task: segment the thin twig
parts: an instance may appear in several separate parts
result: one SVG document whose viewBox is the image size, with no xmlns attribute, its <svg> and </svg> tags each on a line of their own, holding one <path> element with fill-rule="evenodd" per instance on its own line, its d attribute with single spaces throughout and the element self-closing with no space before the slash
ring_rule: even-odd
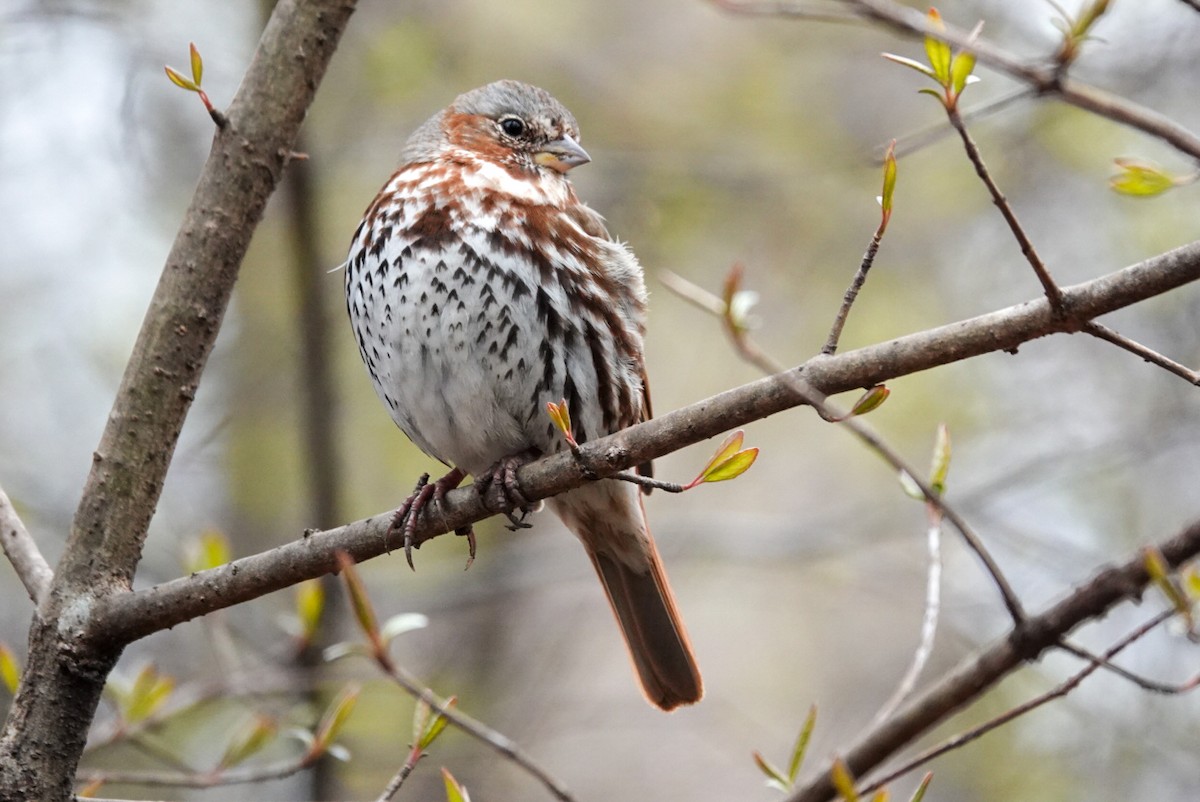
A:
<svg viewBox="0 0 1200 802">
<path fill-rule="evenodd" d="M 392 798 L 399 790 L 404 782 L 414 769 L 417 761 L 423 755 L 422 751 L 414 750 L 415 760 L 410 756 L 391 779 L 377 798 L 376 802 L 389 802 Z"/>
<path fill-rule="evenodd" d="M 785 370 L 781 363 L 761 350 L 746 332 L 726 326 L 736 349 L 743 358 L 767 373 L 780 378 L 793 393 L 817 412 L 825 420 L 838 422 L 855 435 L 896 470 L 908 475 L 925 496 L 926 501 L 938 508 L 959 532 L 967 544 L 976 554 L 995 584 L 1014 623 L 1019 625 L 1025 620 L 1025 612 L 1015 592 L 981 540 L 966 522 L 901 456 L 860 420 L 854 417 L 848 417 L 829 405 L 824 395 L 818 391 L 797 372 Z M 674 277 L 667 287 L 674 291 L 685 285 L 691 285 L 687 290 L 689 300 L 702 309 L 711 310 L 715 299 L 722 320 L 726 318 L 721 300 L 702 288 L 678 276 Z M 832 355 L 820 359 L 835 359 Z"/>
<path fill-rule="evenodd" d="M 916 152 L 953 133 L 954 129 L 940 121 L 932 125 L 897 137 L 895 148 L 895 157 L 900 158 Z M 1035 97 L 1036 91 L 1028 87 L 1020 87 L 1012 92 L 959 112 L 965 121 L 974 121 L 995 114 L 1020 100 Z M 872 149 L 872 163 L 882 165 L 887 145 L 879 145 Z"/>
<path fill-rule="evenodd" d="M 868 273 L 874 262 L 891 216 L 893 208 L 893 198 L 897 172 L 895 154 L 896 141 L 893 139 L 887 148 L 883 159 L 884 173 L 883 185 L 879 200 L 881 207 L 881 218 L 850 285 L 844 294 L 842 303 L 837 313 L 826 342 L 820 353 L 830 355 L 835 353 L 850 310 L 866 280 Z"/>
<path fill-rule="evenodd" d="M 39 606 L 46 595 L 53 579 L 53 572 L 20 518 L 6 493 L 0 487 L 0 546 L 20 579 L 35 606 Z"/>
<path fill-rule="evenodd" d="M 662 490 L 671 493 L 682 493 L 687 489 L 681 484 L 627 471 L 622 471 L 607 477 L 627 482 L 643 487 Z"/>
<path fill-rule="evenodd" d="M 725 304 L 719 297 L 693 282 L 670 270 L 663 269 L 658 272 L 657 277 L 666 288 L 683 300 L 702 310 L 710 313 L 717 317 L 722 317 L 725 313 Z"/>
<path fill-rule="evenodd" d="M 861 14 L 829 4 L 807 0 L 803 2 L 781 2 L 777 0 L 750 0 L 746 2 L 739 2 L 735 0 L 712 0 L 715 6 L 731 12 L 783 16 L 820 22 L 863 24 L 864 20 Z"/>
<path fill-rule="evenodd" d="M 1106 670 L 1131 682 L 1143 690 L 1164 695 L 1179 695 L 1190 692 L 1200 685 L 1200 673 L 1181 683 L 1167 683 L 1147 678 L 1115 664 L 1101 656 L 1095 655 L 1089 651 L 1069 642 L 1064 639 L 1059 645 L 1063 650 L 1094 663 L 1099 662 Z"/>
<path fill-rule="evenodd" d="M 847 318 L 851 308 L 865 282 L 869 270 L 873 263 L 881 242 L 883 234 L 882 227 L 875 232 L 850 285 L 845 292 L 842 303 L 821 353 L 831 355 L 835 353 Z"/>
<path fill-rule="evenodd" d="M 848 0 L 863 16 L 910 36 L 924 37 L 928 36 L 973 53 L 978 61 L 1024 82 L 1041 94 L 1054 95 L 1064 102 L 1163 140 L 1185 154 L 1200 158 L 1200 137 L 1166 116 L 1129 100 L 1065 76 L 1056 64 L 1032 64 L 985 40 L 972 37 L 970 33 L 952 25 L 936 26 L 920 11 L 889 0 Z M 734 10 L 740 4 L 729 4 Z"/>
<path fill-rule="evenodd" d="M 573 802 L 574 798 L 562 783 L 557 780 L 525 754 L 519 745 L 506 736 L 448 704 L 426 687 L 413 675 L 401 666 L 395 663 L 385 651 L 375 655 L 376 662 L 381 666 L 393 681 L 413 697 L 422 701 L 452 724 L 519 766 L 536 779 L 557 799 L 563 802 Z"/>
<path fill-rule="evenodd" d="M 1140 357 L 1145 361 L 1158 366 L 1184 379 L 1194 385 L 1200 385 L 1200 373 L 1170 359 L 1165 356 L 1098 323 L 1092 321 L 1081 326 L 1084 332 L 1113 344 Z"/>
<path fill-rule="evenodd" d="M 894 692 L 877 713 L 869 726 L 873 728 L 889 718 L 912 691 L 932 652 L 937 629 L 940 608 L 942 561 L 940 543 L 941 537 L 942 515 L 935 505 L 928 505 L 929 515 L 929 525 L 927 529 L 927 544 L 929 564 L 927 573 L 926 600 L 919 641 L 910 666 Z"/>
<path fill-rule="evenodd" d="M 996 562 L 979 537 L 970 526 L 908 463 L 872 430 L 856 418 L 843 420 L 842 425 L 848 428 L 873 449 L 898 471 L 904 472 L 921 491 L 927 502 L 937 507 L 958 531 L 970 549 L 975 553 L 996 586 L 1014 625 L 1019 626 L 1025 622 L 1026 615 L 1019 598 Z"/>
<path fill-rule="evenodd" d="M 989 732 L 1051 701 L 1065 696 L 1115 655 L 1175 615 L 1174 610 L 1166 610 L 1157 615 L 1120 640 L 1104 653 L 1102 658 L 1094 660 L 1086 667 L 1050 691 L 1027 701 L 980 725 L 950 738 L 934 747 L 924 751 L 901 766 L 859 790 L 860 794 L 866 795 L 943 755 L 977 739 Z"/>
<path fill-rule="evenodd" d="M 169 747 L 156 743 L 150 739 L 147 732 L 143 731 L 129 737 L 125 742 L 130 746 L 148 757 L 182 774 L 194 775 L 200 773 L 191 765 L 187 761 L 170 751 Z"/>
<path fill-rule="evenodd" d="M 299 757 L 267 764 L 217 772 L 213 771 L 189 773 L 176 771 L 150 771 L 86 770 L 78 772 L 76 776 L 77 781 L 85 783 L 128 784 L 147 786 L 187 788 L 210 788 L 262 782 L 289 777 L 311 765 L 320 755 L 307 752 Z"/>
<path fill-rule="evenodd" d="M 1017 218 L 1011 206 L 992 178 L 973 139 L 970 135 L 960 114 L 955 106 L 949 106 L 946 110 L 951 125 L 959 134 L 967 154 L 975 169 L 977 174 L 984 183 L 1018 243 L 1023 254 L 1035 273 L 1053 310 L 1060 313 L 1063 309 L 1063 299 L 1061 290 L 1050 275 L 1047 269 Z"/>
</svg>

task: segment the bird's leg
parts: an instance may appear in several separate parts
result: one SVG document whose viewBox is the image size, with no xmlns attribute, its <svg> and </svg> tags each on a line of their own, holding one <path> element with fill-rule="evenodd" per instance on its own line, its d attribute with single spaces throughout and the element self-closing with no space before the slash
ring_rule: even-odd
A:
<svg viewBox="0 0 1200 802">
<path fill-rule="evenodd" d="M 392 532 L 398 530 L 402 533 L 407 530 L 407 519 L 417 517 L 413 514 L 413 509 L 428 483 L 431 476 L 427 473 L 422 473 L 413 491 L 394 513 L 390 524 L 384 535 L 384 542 L 385 550 L 390 554 L 390 547 L 387 541 Z"/>
<path fill-rule="evenodd" d="M 384 540 L 394 531 L 401 531 L 403 538 L 403 543 L 406 559 L 410 568 L 415 570 L 411 553 L 414 546 L 419 548 L 419 544 L 414 543 L 416 525 L 421 513 L 432 498 L 440 508 L 447 492 L 459 486 L 465 477 L 465 472 L 456 467 L 430 485 L 428 473 L 422 474 L 413 492 L 396 511 Z M 469 526 L 455 530 L 457 534 L 467 534 L 470 552 L 469 564 L 474 558 L 475 548 L 473 532 L 468 533 L 463 530 L 470 530 Z"/>
<path fill-rule="evenodd" d="M 541 455 L 531 450 L 500 459 L 487 473 L 479 476 L 474 486 L 487 507 L 492 508 L 487 502 L 487 495 L 494 485 L 503 504 L 509 508 L 501 511 L 510 520 L 509 530 L 531 528 L 530 524 L 523 522 L 526 516 L 540 507 L 540 503 L 530 501 L 521 490 L 516 470 Z"/>
</svg>

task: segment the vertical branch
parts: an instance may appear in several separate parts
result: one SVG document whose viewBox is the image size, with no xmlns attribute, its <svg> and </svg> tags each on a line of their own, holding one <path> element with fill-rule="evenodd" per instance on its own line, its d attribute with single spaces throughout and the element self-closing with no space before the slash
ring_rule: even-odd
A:
<svg viewBox="0 0 1200 802">
<path fill-rule="evenodd" d="M 849 312 L 866 280 L 868 272 L 873 263 L 887 228 L 893 208 L 893 198 L 897 172 L 897 164 L 895 156 L 896 142 L 893 138 L 887 149 L 883 160 L 884 170 L 883 188 L 879 200 L 882 212 L 881 219 L 857 271 L 849 287 L 844 294 L 843 301 L 821 353 L 827 355 L 835 354 Z"/>
<path fill-rule="evenodd" d="M 278 4 L 241 87 L 226 114 L 230 124 L 215 135 L 210 156 L 168 258 L 129 361 L 92 466 L 58 573 L 64 588 L 109 590 L 128 587 L 181 429 L 224 315 L 241 262 L 267 199 L 282 175 L 301 123 L 352 6 L 344 1 L 306 2 L 291 0 Z"/>
<path fill-rule="evenodd" d="M 313 166 L 306 160 L 298 160 L 291 167 L 283 186 L 288 212 L 294 259 L 292 268 L 299 299 L 298 330 L 301 345 L 299 370 L 301 389 L 303 442 L 307 474 L 306 493 L 311 506 L 312 524 L 323 529 L 335 525 L 339 519 L 340 462 L 337 451 L 336 425 L 332 412 L 336 407 L 336 395 L 332 378 L 329 350 L 330 324 L 326 300 L 330 282 L 322 280 L 326 275 L 317 238 L 317 212 L 313 189 Z"/>
<path fill-rule="evenodd" d="M 933 651 L 941 605 L 941 579 L 942 571 L 941 540 L 942 513 L 934 504 L 927 504 L 927 515 L 929 522 L 926 533 L 928 560 L 925 610 L 922 619 L 918 644 L 907 670 L 893 693 L 876 714 L 869 727 L 876 727 L 886 721 L 912 692 Z"/>
<path fill-rule="evenodd" d="M 282 184 L 292 254 L 291 271 L 299 303 L 295 317 L 300 345 L 298 369 L 302 446 L 300 451 L 305 472 L 304 498 L 309 518 L 307 526 L 324 530 L 337 524 L 339 517 L 341 477 L 335 422 L 336 394 L 332 379 L 329 346 L 329 319 L 323 291 L 328 287 L 320 249 L 318 203 L 315 192 L 316 168 L 306 157 L 293 162 Z M 301 678 L 299 686 L 306 689 L 307 701 L 319 710 L 321 702 L 322 651 L 330 639 L 324 633 L 334 630 L 344 610 L 335 577 L 327 576 L 320 579 L 324 601 L 315 635 L 293 654 L 291 667 Z M 310 796 L 316 800 L 335 799 L 337 780 L 335 766 L 327 754 L 312 762 L 307 776 Z M 274 0 L 259 0 L 264 19 L 269 16 Z M 294 146 L 297 151 L 308 152 L 301 135 Z"/>
<path fill-rule="evenodd" d="M 341 475 L 334 415 L 336 394 L 331 373 L 329 346 L 329 316 L 325 299 L 328 286 L 319 243 L 317 202 L 313 187 L 315 170 L 311 162 L 306 159 L 295 161 L 282 185 L 287 211 L 293 255 L 291 267 L 299 301 L 296 317 L 300 347 L 299 366 L 302 444 L 301 452 L 306 474 L 304 494 L 309 514 L 308 527 L 326 530 L 339 522 Z M 338 583 L 333 576 L 321 578 L 325 598 L 318 637 L 295 655 L 293 667 L 307 679 L 300 685 L 309 689 L 310 702 L 319 706 L 322 648 L 329 639 L 319 634 L 334 629 L 343 611 Z M 311 764 L 311 796 L 317 800 L 335 798 L 336 774 L 333 761 L 326 755 Z"/>
</svg>

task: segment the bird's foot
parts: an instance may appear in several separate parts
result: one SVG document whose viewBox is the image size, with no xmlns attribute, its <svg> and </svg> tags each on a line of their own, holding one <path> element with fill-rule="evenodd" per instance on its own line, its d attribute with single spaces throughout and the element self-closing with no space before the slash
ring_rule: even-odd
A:
<svg viewBox="0 0 1200 802">
<path fill-rule="evenodd" d="M 396 511 L 385 537 L 385 547 L 387 537 L 393 532 L 401 533 L 406 560 L 410 568 L 415 570 L 412 555 L 412 548 L 419 548 L 420 544 L 415 542 L 415 532 L 418 519 L 430 500 L 440 509 L 447 492 L 458 487 L 466 476 L 459 468 L 455 468 L 431 484 L 428 473 L 422 474 L 413 492 Z M 469 525 L 455 530 L 456 534 L 468 536 L 469 552 L 468 568 L 475 558 L 475 540 L 473 531 Z"/>
<path fill-rule="evenodd" d="M 496 509 L 504 514 L 510 522 L 508 529 L 513 530 L 532 527 L 524 519 L 531 513 L 541 508 L 541 502 L 530 501 L 522 491 L 517 475 L 517 470 L 524 465 L 536 459 L 539 455 L 533 452 L 524 452 L 501 459 L 485 474 L 477 478 L 475 486 L 485 506 L 489 509 Z M 489 503 L 488 496 L 494 488 L 498 497 L 493 503 Z"/>
</svg>

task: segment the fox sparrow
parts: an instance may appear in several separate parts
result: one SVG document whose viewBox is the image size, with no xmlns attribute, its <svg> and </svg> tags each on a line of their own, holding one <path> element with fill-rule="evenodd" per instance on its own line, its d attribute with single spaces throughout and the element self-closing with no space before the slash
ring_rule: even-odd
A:
<svg viewBox="0 0 1200 802">
<path fill-rule="evenodd" d="M 466 93 L 417 129 L 406 142 L 400 167 L 370 205 L 353 239 L 346 266 L 345 296 L 359 349 L 375 388 L 396 423 L 422 450 L 453 468 L 434 485 L 422 485 L 398 513 L 397 522 L 413 521 L 427 499 L 459 484 L 468 472 L 484 484 L 501 477 L 523 507 L 513 473 L 516 462 L 561 450 L 565 442 L 545 411 L 547 402 L 566 399 L 577 442 L 614 432 L 650 416 L 643 352 L 645 290 L 641 266 L 628 248 L 608 235 L 602 217 L 578 200 L 565 174 L 591 159 L 580 145 L 577 123 L 569 111 L 542 89 L 514 81 L 499 81 Z M 550 506 L 583 543 L 609 598 L 647 699 L 666 711 L 702 698 L 702 682 L 636 487 L 616 480 L 599 480 L 551 499 Z"/>
</svg>

